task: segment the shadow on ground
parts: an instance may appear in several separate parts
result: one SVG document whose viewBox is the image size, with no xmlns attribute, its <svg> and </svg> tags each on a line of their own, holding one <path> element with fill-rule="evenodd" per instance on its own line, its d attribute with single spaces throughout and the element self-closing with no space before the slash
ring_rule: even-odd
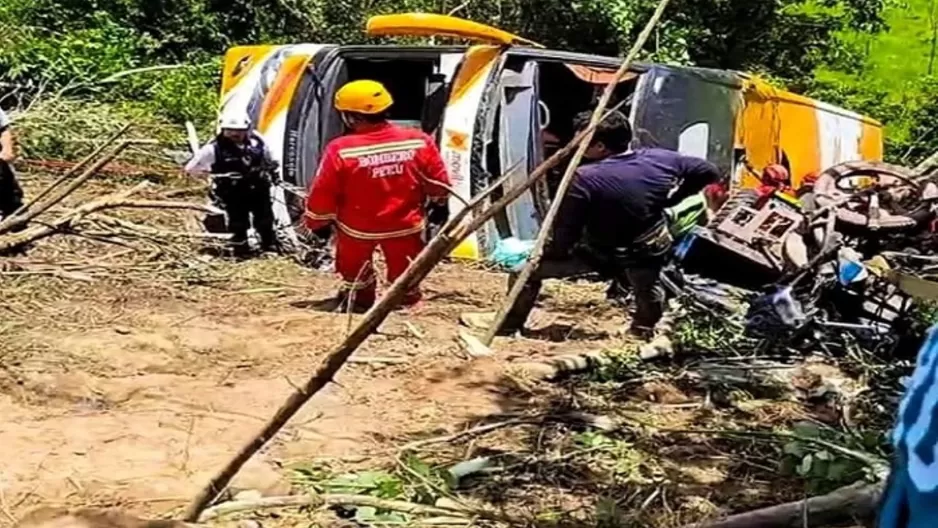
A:
<svg viewBox="0 0 938 528">
<path fill-rule="evenodd" d="M 508 371 L 494 388 L 503 413 L 465 424 L 463 431 L 472 432 L 418 449 L 416 454 L 446 468 L 471 459 L 478 462 L 475 472 L 459 479 L 458 492 L 526 519 L 538 526 L 638 526 L 677 527 L 724 515 L 801 499 L 818 492 L 817 482 L 798 476 L 791 468 L 785 440 L 772 431 L 787 430 L 806 420 L 822 427 L 838 427 L 839 416 L 820 402 L 793 402 L 774 387 L 755 384 L 729 384 L 701 381 L 688 360 L 656 365 L 637 365 L 620 362 L 591 374 L 572 377 L 552 384 L 534 383 Z M 725 433 L 754 432 L 751 436 Z"/>
</svg>

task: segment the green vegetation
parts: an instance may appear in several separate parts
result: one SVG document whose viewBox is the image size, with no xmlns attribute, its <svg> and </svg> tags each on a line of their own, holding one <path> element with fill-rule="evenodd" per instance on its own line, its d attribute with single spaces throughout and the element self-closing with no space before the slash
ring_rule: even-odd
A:
<svg viewBox="0 0 938 528">
<path fill-rule="evenodd" d="M 553 47 L 604 54 L 619 54 L 632 40 L 656 3 L 652 0 L 615 0 L 464 2 L 452 0 L 379 0 L 366 3 L 349 0 L 237 0 L 228 3 L 215 0 L 9 0 L 0 5 L 0 97 L 11 94 L 24 105 L 41 93 L 111 105 L 135 115 L 150 114 L 158 121 L 178 124 L 190 118 L 202 129 L 211 128 L 215 110 L 219 64 L 223 51 L 234 44 L 298 42 L 362 42 L 364 21 L 371 15 L 407 11 L 449 12 L 512 30 Z M 934 51 L 936 0 L 672 0 L 668 15 L 643 55 L 645 59 L 760 72 L 801 91 L 872 114 L 889 124 L 889 157 L 913 160 L 938 146 L 938 136 L 931 124 L 938 108 L 930 94 L 938 84 L 930 74 L 937 67 Z"/>
<path fill-rule="evenodd" d="M 895 0 L 882 13 L 889 30 L 874 34 L 848 31 L 838 34 L 843 59 L 819 67 L 811 93 L 830 102 L 850 107 L 876 117 L 887 125 L 887 156 L 894 161 L 912 163 L 938 149 L 938 129 L 935 125 L 938 114 L 938 100 L 934 96 L 938 83 L 938 3 L 934 0 Z"/>
</svg>

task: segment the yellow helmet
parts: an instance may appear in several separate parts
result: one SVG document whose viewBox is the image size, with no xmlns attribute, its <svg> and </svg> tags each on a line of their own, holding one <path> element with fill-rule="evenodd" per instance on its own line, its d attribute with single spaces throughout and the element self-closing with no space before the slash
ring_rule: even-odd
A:
<svg viewBox="0 0 938 528">
<path fill-rule="evenodd" d="M 346 84 L 335 94 L 335 109 L 344 112 L 352 112 L 364 114 L 376 114 L 386 111 L 394 102 L 389 92 L 381 83 L 371 80 L 357 80 Z"/>
</svg>

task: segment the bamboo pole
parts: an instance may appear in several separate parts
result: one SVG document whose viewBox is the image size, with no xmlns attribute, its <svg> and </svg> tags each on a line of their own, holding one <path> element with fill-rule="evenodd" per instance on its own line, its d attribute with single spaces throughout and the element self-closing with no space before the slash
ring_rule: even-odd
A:
<svg viewBox="0 0 938 528">
<path fill-rule="evenodd" d="M 920 162 L 917 166 L 913 168 L 913 172 L 918 176 L 924 176 L 928 175 L 938 167 L 938 150 L 936 152 Z"/>
<path fill-rule="evenodd" d="M 0 222 L 0 233 L 6 232 L 20 224 L 16 219 L 18 215 L 22 215 L 24 212 L 44 198 L 56 188 L 70 178 L 94 159 L 101 154 L 102 151 L 111 145 L 130 129 L 131 125 L 127 124 L 121 128 L 85 157 L 37 195 L 23 205 L 7 218 Z"/>
<path fill-rule="evenodd" d="M 532 252 L 509 292 L 482 341 L 486 346 L 490 346 L 495 336 L 503 325 L 508 313 L 518 298 L 522 290 L 538 266 L 551 236 L 552 228 L 564 197 L 575 176 L 578 166 L 594 135 L 595 127 L 600 121 L 618 83 L 626 76 L 635 58 L 644 46 L 668 5 L 669 0 L 660 0 L 654 13 L 645 26 L 620 66 L 613 79 L 606 87 L 592 115 L 590 124 L 594 125 L 580 143 L 569 163 L 542 224 Z"/>
<path fill-rule="evenodd" d="M 35 205 L 20 216 L 11 216 L 0 223 L 0 234 L 26 224 L 63 200 L 85 183 L 129 146 L 135 144 L 147 144 L 152 142 L 145 140 L 123 140 L 114 147 L 109 153 L 89 167 L 60 191 L 44 201 Z"/>
<path fill-rule="evenodd" d="M 450 219 L 410 265 L 404 274 L 392 283 L 385 295 L 375 304 L 337 347 L 325 357 L 306 383 L 292 392 L 259 433 L 246 443 L 195 497 L 185 513 L 185 519 L 195 523 L 202 512 L 227 486 L 243 465 L 267 443 L 311 397 L 328 384 L 358 347 L 374 332 L 410 289 L 420 283 L 436 265 L 463 240 L 476 231 L 545 176 L 554 167 L 573 152 L 601 121 L 610 116 L 608 111 L 595 123 L 591 122 L 587 129 L 576 134 L 570 143 L 555 153 L 535 169 L 524 182 L 504 191 L 502 196 L 490 206 L 477 214 L 467 223 L 462 222 L 468 217 L 511 177 L 513 170 L 508 171 Z"/>
</svg>

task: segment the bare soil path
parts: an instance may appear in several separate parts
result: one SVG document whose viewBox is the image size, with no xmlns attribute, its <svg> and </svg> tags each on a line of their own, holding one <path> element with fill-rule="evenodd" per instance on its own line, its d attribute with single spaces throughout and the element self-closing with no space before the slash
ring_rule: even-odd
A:
<svg viewBox="0 0 938 528">
<path fill-rule="evenodd" d="M 336 283 L 329 275 L 307 271 L 289 262 L 277 260 L 230 264 L 235 274 L 268 279 L 219 285 L 181 285 L 145 274 L 89 283 L 60 278 L 0 276 L 0 375 L 0 524 L 37 504 L 120 504 L 142 513 L 161 514 L 183 505 L 222 463 L 251 436 L 348 328 L 349 316 L 313 311 L 303 301 L 328 297 Z M 450 263 L 430 277 L 423 305 L 393 315 L 356 355 L 360 358 L 393 358 L 406 363 L 354 363 L 343 370 L 335 384 L 314 399 L 236 480 L 237 487 L 272 491 L 286 486 L 284 467 L 333 456 L 353 464 L 391 450 L 410 435 L 448 432 L 473 419 L 523 406 L 530 395 L 505 379 L 511 363 L 577 351 L 568 344 L 542 339 L 499 340 L 497 358 L 468 361 L 458 342 L 460 313 L 493 309 L 503 293 L 505 276 Z M 581 335 L 580 351 L 615 345 L 622 314 L 602 304 L 599 289 L 582 290 L 556 284 L 547 293 L 564 297 L 563 309 L 544 322 L 546 336 Z"/>
</svg>

